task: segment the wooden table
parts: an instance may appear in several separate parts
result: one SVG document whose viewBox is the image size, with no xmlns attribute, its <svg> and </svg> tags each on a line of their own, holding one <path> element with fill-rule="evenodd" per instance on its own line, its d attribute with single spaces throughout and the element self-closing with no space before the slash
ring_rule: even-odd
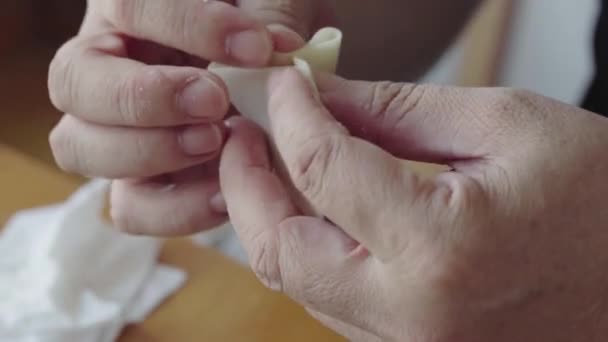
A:
<svg viewBox="0 0 608 342">
<path fill-rule="evenodd" d="M 246 341 L 344 341 L 308 316 L 303 309 L 284 296 L 271 292 L 259 284 L 252 272 L 236 264 L 214 251 L 196 247 L 184 240 L 174 240 L 167 243 L 161 255 L 162 262 L 178 266 L 188 272 L 189 278 L 184 288 L 170 298 L 142 324 L 126 327 L 120 342 L 145 341 L 155 342 Z M 78 180 L 67 176 L 41 163 L 0 145 L 0 221 L 4 222 L 17 210 L 54 203 L 63 200 L 80 185 Z"/>
</svg>

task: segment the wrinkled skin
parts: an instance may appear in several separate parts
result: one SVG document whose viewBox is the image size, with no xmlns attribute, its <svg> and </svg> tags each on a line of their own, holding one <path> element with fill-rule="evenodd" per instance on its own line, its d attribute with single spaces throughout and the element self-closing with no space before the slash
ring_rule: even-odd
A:
<svg viewBox="0 0 608 342">
<path fill-rule="evenodd" d="M 89 0 L 87 13 L 79 34 L 60 48 L 49 69 L 49 88 L 51 100 L 58 109 L 67 113 L 51 134 L 50 143 L 58 165 L 68 171 L 88 176 L 113 179 L 111 201 L 112 215 L 116 224 L 126 232 L 156 235 L 179 235 L 217 226 L 226 220 L 226 207 L 219 190 L 217 159 L 225 138 L 224 118 L 229 112 L 229 102 L 226 87 L 220 79 L 204 69 L 210 61 L 250 67 L 266 65 L 273 50 L 290 51 L 300 47 L 313 31 L 332 22 L 333 10 L 328 1 L 290 0 L 242 0 L 235 2 L 188 0 Z"/>
<path fill-rule="evenodd" d="M 509 89 L 473 89 L 404 84 L 352 82 L 326 76 L 318 79 L 324 103 L 317 103 L 298 75 L 292 72 L 277 76 L 273 85 L 271 112 L 275 139 L 292 178 L 282 181 L 273 172 L 261 130 L 242 118 L 232 118 L 218 178 L 218 156 L 228 133 L 222 122 L 230 111 L 225 87 L 219 79 L 203 69 L 211 61 L 247 66 L 264 66 L 273 48 L 280 51 L 296 50 L 315 29 L 333 23 L 329 1 L 243 0 L 236 3 L 189 0 L 89 0 L 89 8 L 80 33 L 59 51 L 50 68 L 49 86 L 52 103 L 66 114 L 51 136 L 51 145 L 59 165 L 70 172 L 113 179 L 112 213 L 117 225 L 128 232 L 156 235 L 181 235 L 220 224 L 229 214 L 261 280 L 269 287 L 287 293 L 328 326 L 356 341 L 607 341 L 606 299 L 608 259 L 606 230 L 608 215 L 604 201 L 608 194 L 606 150 L 608 143 L 606 119 L 531 93 Z M 403 159 L 447 163 L 454 169 L 430 179 L 417 176 Z M 302 216 L 285 188 L 288 181 L 329 220 Z M 239 38 L 233 32 L 255 31 Z"/>
<path fill-rule="evenodd" d="M 608 120 L 597 115 L 529 92 L 510 89 L 473 89 L 424 85 L 352 82 L 325 75 L 318 79 L 324 103 L 318 103 L 298 72 L 291 70 L 275 75 L 271 84 L 270 114 L 275 141 L 295 187 L 327 220 L 302 215 L 288 194 L 286 183 L 273 173 L 263 133 L 244 118 L 230 118 L 231 133 L 221 159 L 220 178 L 230 217 L 261 281 L 272 289 L 284 292 L 309 309 L 312 315 L 342 334 L 356 341 L 386 340 L 428 342 L 451 341 L 602 341 L 608 340 L 607 304 L 608 278 L 608 180 Z M 449 164 L 452 170 L 427 179 L 415 174 L 403 159 Z"/>
</svg>

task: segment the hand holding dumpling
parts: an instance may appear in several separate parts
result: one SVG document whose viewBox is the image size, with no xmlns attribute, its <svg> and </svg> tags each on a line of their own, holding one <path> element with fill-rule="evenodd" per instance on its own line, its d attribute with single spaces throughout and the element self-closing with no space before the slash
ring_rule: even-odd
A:
<svg viewBox="0 0 608 342">
<path fill-rule="evenodd" d="M 304 79 L 292 69 L 275 77 L 270 100 L 270 117 L 274 139 L 295 186 L 327 220 L 306 216 L 296 206 L 284 184 L 273 171 L 262 132 L 244 118 L 232 118 L 231 133 L 221 160 L 220 177 L 231 219 L 248 253 L 254 270 L 267 287 L 287 293 L 327 325 L 356 341 L 604 341 L 608 335 L 606 299 L 608 259 L 608 213 L 606 209 L 608 162 L 608 119 L 525 91 L 506 89 L 479 89 L 407 84 L 355 82 L 321 74 L 318 81 L 322 102 L 317 101 Z M 429 179 L 415 174 L 405 159 L 448 164 L 452 169 Z"/>
</svg>

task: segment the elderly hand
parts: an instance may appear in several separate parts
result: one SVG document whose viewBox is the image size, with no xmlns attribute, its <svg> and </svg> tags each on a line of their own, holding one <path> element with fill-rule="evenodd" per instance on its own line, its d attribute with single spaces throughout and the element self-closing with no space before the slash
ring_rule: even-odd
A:
<svg viewBox="0 0 608 342">
<path fill-rule="evenodd" d="M 57 162 L 63 169 L 88 176 L 115 179 L 112 189 L 112 214 L 117 225 L 130 232 L 165 235 L 188 234 L 200 229 L 216 226 L 225 220 L 225 205 L 219 191 L 217 172 L 217 157 L 224 141 L 223 119 L 229 109 L 227 90 L 219 78 L 204 70 L 209 60 L 244 66 L 264 66 L 273 50 L 288 51 L 300 47 L 309 34 L 330 19 L 331 10 L 326 1 L 291 0 L 285 1 L 263 0 L 240 0 L 237 8 L 233 2 L 194 0 L 89 0 L 89 8 L 80 33 L 60 49 L 50 66 L 49 85 L 51 99 L 57 108 L 67 113 L 52 133 L 50 141 Z"/>
<path fill-rule="evenodd" d="M 243 118 L 231 118 L 232 131 L 221 158 L 220 178 L 229 213 L 259 278 L 270 288 L 287 293 L 328 326 L 354 340 L 437 341 L 602 341 L 608 340 L 608 158 L 608 120 L 590 113 L 528 92 L 508 89 L 472 89 L 423 85 L 352 82 L 323 75 L 319 82 L 324 104 L 318 102 L 298 73 L 290 70 L 273 79 L 270 112 L 275 141 L 296 188 L 327 220 L 302 215 L 289 197 L 286 185 L 272 171 L 262 132 Z M 448 164 L 454 169 L 430 178 L 421 177 L 410 170 L 406 159 Z"/>
</svg>

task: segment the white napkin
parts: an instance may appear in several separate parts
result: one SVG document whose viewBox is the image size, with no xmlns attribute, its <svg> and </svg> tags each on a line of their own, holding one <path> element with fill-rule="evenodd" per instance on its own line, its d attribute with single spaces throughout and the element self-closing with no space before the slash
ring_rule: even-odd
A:
<svg viewBox="0 0 608 342">
<path fill-rule="evenodd" d="M 11 219 L 0 236 L 0 341 L 21 342 L 101 342 L 114 341 L 125 324 L 141 321 L 163 300 L 183 284 L 186 276 L 181 270 L 157 264 L 157 259 L 161 243 L 158 239 L 128 236 L 115 230 L 101 218 L 101 214 L 108 185 L 106 181 L 96 180 L 84 186 L 63 204 L 20 212 Z"/>
</svg>

